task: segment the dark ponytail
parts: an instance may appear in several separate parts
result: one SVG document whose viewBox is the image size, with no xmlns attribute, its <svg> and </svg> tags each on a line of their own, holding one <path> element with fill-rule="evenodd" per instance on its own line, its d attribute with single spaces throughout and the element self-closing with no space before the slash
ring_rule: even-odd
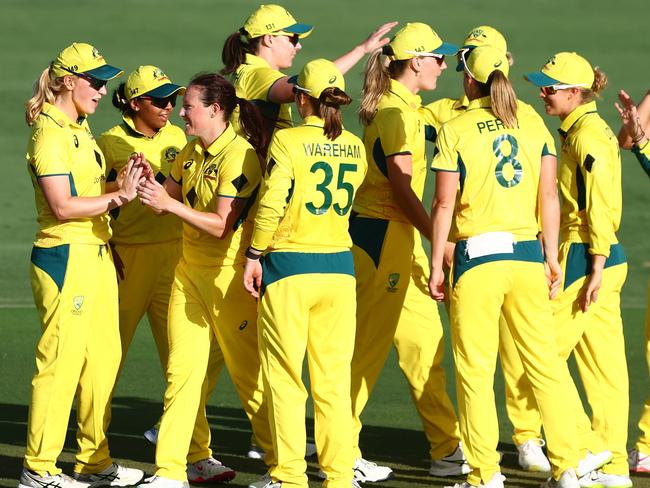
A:
<svg viewBox="0 0 650 488">
<path fill-rule="evenodd" d="M 112 102 L 113 106 L 119 110 L 123 114 L 130 115 L 134 114 L 129 101 L 126 97 L 125 92 L 125 82 L 122 82 L 113 92 L 112 98 Z"/>
<path fill-rule="evenodd" d="M 216 103 L 223 109 L 225 119 L 229 120 L 235 108 L 239 105 L 240 111 L 239 122 L 247 138 L 256 151 L 261 161 L 265 160 L 269 139 L 264 127 L 263 121 L 258 109 L 251 103 L 236 96 L 235 87 L 219 73 L 206 73 L 195 76 L 190 82 L 188 87 L 195 86 L 201 89 L 201 101 L 206 107 Z"/>
<path fill-rule="evenodd" d="M 327 87 L 321 94 L 318 99 L 312 97 L 306 94 L 314 112 L 324 121 L 324 134 L 329 140 L 334 140 L 341 135 L 343 128 L 341 106 L 348 105 L 352 102 L 351 98 L 343 91 L 337 87 Z"/>
<path fill-rule="evenodd" d="M 222 60 L 224 67 L 220 73 L 224 75 L 229 75 L 235 72 L 240 65 L 244 63 L 246 54 L 255 54 L 259 46 L 260 38 L 248 39 L 246 32 L 243 28 L 228 36 L 224 43 L 222 51 Z"/>
</svg>

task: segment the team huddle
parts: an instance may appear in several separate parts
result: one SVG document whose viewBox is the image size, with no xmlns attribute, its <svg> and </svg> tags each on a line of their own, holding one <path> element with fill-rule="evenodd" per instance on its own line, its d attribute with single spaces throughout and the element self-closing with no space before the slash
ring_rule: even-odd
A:
<svg viewBox="0 0 650 488">
<path fill-rule="evenodd" d="M 650 177 L 650 96 L 637 107 L 623 90 L 619 95 L 622 126 L 617 138 L 598 113 L 595 100 L 608 83 L 605 74 L 575 52 L 560 52 L 525 79 L 539 88 L 546 113 L 559 118 L 560 148 L 533 106 L 519 101 L 508 78 L 514 61 L 502 34 L 488 25 L 472 29 L 460 47 L 443 41 L 429 25 L 384 23 L 363 42 L 335 60 L 318 59 L 307 62 L 296 77 L 285 75 L 312 29 L 278 5 L 262 5 L 224 42 L 221 72 L 197 74 L 186 86 L 173 83 L 159 67 L 144 64 L 129 74 L 111 96 L 123 120 L 95 140 L 86 121 L 107 91 L 107 82 L 123 74 L 89 44 L 75 43 L 62 50 L 42 73 L 26 106 L 26 121 L 32 129 L 27 151 L 28 169 L 33 183 L 39 226 L 31 256 L 31 284 L 43 331 L 36 350 L 25 459 L 18 488 L 77 488 L 136 485 L 149 488 L 175 488 L 232 481 L 236 473 L 213 457 L 206 403 L 225 364 L 252 428 L 250 457 L 263 459 L 267 472 L 249 488 L 308 487 L 305 455 L 317 454 L 324 487 L 347 488 L 390 479 L 393 470 L 365 459 L 360 449 L 361 416 L 393 346 L 430 445 L 430 476 L 468 476 L 453 488 L 503 488 L 493 385 L 497 355 L 504 371 L 507 409 L 522 470 L 549 473 L 545 488 L 631 488 L 630 471 L 650 472 L 650 398 L 639 425 L 644 435 L 630 452 L 626 451 L 629 393 L 619 296 L 627 274 L 626 256 L 616 236 L 622 213 L 620 146 L 632 150 Z M 112 462 L 107 440 L 112 396 L 138 323 L 147 314 L 167 383 L 160 422 L 144 434 L 156 447 L 154 476 Z M 344 128 L 341 107 L 351 103 L 343 75 L 368 54 L 358 115 L 363 127 L 362 139 Z M 442 361 L 444 342 L 437 302 L 444 302 L 449 317 L 457 386 L 456 409 L 448 395 Z M 423 105 L 419 93 L 433 90 L 450 60 L 463 77 L 462 96 Z M 55 466 L 63 447 L 70 410 L 77 399 L 78 449 L 72 477 Z M 307 391 L 301 376 L 306 355 L 314 410 L 315 445 L 307 442 L 305 423 Z M 591 409 L 591 418 L 586 414 L 566 361 L 573 352 Z M 427 172 L 435 171 L 435 192 L 430 213 L 422 202 Z M 179 96 L 183 129 L 168 122 Z M 427 140 L 437 146 L 432 160 L 426 157 Z"/>
</svg>

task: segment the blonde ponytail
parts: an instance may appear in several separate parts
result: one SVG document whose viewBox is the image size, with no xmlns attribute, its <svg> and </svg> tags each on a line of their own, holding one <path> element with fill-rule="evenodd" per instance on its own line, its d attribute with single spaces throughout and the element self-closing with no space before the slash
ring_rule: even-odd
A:
<svg viewBox="0 0 650 488">
<path fill-rule="evenodd" d="M 582 99 L 582 103 L 588 103 L 600 97 L 600 95 L 608 85 L 608 78 L 606 74 L 598 67 L 593 67 L 594 75 L 594 81 L 589 89 L 581 89 Z"/>
<path fill-rule="evenodd" d="M 495 114 L 504 124 L 507 128 L 516 128 L 518 124 L 517 115 L 517 98 L 513 88 L 505 74 L 499 70 L 495 70 L 490 76 L 488 81 L 492 110 Z"/>
<path fill-rule="evenodd" d="M 33 95 L 25 104 L 25 118 L 28 126 L 32 126 L 42 111 L 44 103 L 54 103 L 55 97 L 64 89 L 63 78 L 57 78 L 53 75 L 51 63 L 49 67 L 44 69 L 37 81 L 34 83 Z"/>
</svg>

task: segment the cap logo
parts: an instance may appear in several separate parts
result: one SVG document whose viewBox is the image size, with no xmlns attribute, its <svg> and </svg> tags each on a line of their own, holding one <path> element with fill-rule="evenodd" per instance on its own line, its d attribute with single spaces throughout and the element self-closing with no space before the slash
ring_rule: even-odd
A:
<svg viewBox="0 0 650 488">
<path fill-rule="evenodd" d="M 494 63 L 493 67 L 496 68 L 497 68 L 502 65 L 502 60 L 500 60 L 496 63 Z"/>
<path fill-rule="evenodd" d="M 468 37 L 475 38 L 482 37 L 486 37 L 483 30 L 481 29 L 475 29 L 470 33 Z"/>
<path fill-rule="evenodd" d="M 332 77 L 331 77 L 328 82 L 329 83 L 334 83 L 336 81 L 337 77 L 336 75 Z"/>
<path fill-rule="evenodd" d="M 93 48 L 92 51 L 92 57 L 96 59 L 100 57 L 100 55 L 97 49 L 95 48 Z"/>
</svg>

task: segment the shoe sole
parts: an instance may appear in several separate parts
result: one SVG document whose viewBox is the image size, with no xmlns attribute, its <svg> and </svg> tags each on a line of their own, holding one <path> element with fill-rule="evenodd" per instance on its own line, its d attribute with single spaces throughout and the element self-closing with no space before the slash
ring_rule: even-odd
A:
<svg viewBox="0 0 650 488">
<path fill-rule="evenodd" d="M 354 480 L 360 483 L 376 483 L 385 481 L 393 478 L 394 476 L 394 472 L 389 473 L 386 477 L 378 479 L 375 479 L 371 480 L 364 477 L 363 478 L 363 479 L 356 476 L 357 471 L 355 471 L 355 473 Z"/>
<path fill-rule="evenodd" d="M 213 477 L 205 479 L 201 477 L 194 479 L 188 479 L 189 483 L 196 484 L 224 483 L 232 481 L 236 476 L 236 471 L 229 471 Z"/>
</svg>

